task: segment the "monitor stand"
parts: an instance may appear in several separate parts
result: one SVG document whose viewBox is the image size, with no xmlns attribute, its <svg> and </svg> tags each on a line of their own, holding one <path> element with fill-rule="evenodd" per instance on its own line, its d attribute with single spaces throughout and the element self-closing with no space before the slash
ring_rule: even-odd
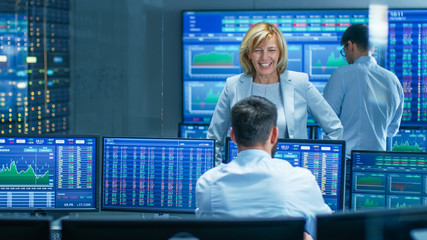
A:
<svg viewBox="0 0 427 240">
<path fill-rule="evenodd" d="M 154 220 L 168 220 L 170 217 L 170 215 L 166 213 L 167 214 L 163 213 L 155 213 L 153 216 Z"/>
</svg>

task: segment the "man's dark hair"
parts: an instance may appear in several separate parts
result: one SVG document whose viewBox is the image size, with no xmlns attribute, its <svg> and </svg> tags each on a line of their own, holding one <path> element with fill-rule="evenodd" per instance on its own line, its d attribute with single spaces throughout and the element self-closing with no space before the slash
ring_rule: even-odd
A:
<svg viewBox="0 0 427 240">
<path fill-rule="evenodd" d="M 357 24 L 350 26 L 343 34 L 341 40 L 341 45 L 344 45 L 343 46 L 349 42 L 347 41 L 352 41 L 350 42 L 356 43 L 358 48 L 363 51 L 367 51 L 371 49 L 369 45 L 369 31 L 367 26 L 362 24 Z"/>
<path fill-rule="evenodd" d="M 257 96 L 252 96 L 242 100 L 235 104 L 231 111 L 231 124 L 234 132 L 236 143 L 246 147 L 252 147 L 266 142 L 270 135 L 272 128 L 276 126 L 277 118 L 277 110 L 274 104 L 265 98 Z"/>
</svg>

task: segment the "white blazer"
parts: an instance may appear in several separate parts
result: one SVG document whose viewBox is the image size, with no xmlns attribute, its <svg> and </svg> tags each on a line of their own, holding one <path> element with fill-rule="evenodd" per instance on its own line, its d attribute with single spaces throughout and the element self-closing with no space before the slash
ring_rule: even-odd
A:
<svg viewBox="0 0 427 240">
<path fill-rule="evenodd" d="M 310 113 L 325 133 L 324 139 L 331 139 L 335 140 L 342 139 L 343 127 L 338 117 L 320 93 L 308 79 L 308 75 L 304 73 L 295 72 L 287 70 L 280 75 L 280 86 L 283 100 L 287 129 L 288 138 L 307 139 L 307 121 L 308 113 Z M 245 74 L 240 74 L 227 79 L 225 86 L 221 94 L 215 109 L 207 134 L 207 138 L 211 138 L 216 140 L 216 165 L 220 164 L 222 160 L 222 150 L 225 144 L 225 140 L 230 126 L 230 114 L 231 108 L 239 101 L 252 95 L 253 77 Z"/>
</svg>

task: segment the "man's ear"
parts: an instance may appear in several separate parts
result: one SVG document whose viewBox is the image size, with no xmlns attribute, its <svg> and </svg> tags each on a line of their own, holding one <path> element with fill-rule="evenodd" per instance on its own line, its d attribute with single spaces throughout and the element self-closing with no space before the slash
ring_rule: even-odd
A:
<svg viewBox="0 0 427 240">
<path fill-rule="evenodd" d="M 277 126 L 273 128 L 270 135 L 270 142 L 271 144 L 275 144 L 277 142 L 278 138 L 278 128 Z"/>
<path fill-rule="evenodd" d="M 353 42 L 349 40 L 348 43 L 348 48 L 347 46 L 348 50 L 349 50 L 353 52 L 355 49 L 355 47 L 357 47 L 356 43 Z"/>
<path fill-rule="evenodd" d="M 236 143 L 235 139 L 235 135 L 232 127 L 230 130 L 230 137 L 232 141 Z"/>
</svg>

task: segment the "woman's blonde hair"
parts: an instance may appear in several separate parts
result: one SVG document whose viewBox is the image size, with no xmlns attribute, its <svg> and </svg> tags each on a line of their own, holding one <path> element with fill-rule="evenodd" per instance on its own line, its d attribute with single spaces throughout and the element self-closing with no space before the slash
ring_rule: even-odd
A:
<svg viewBox="0 0 427 240">
<path fill-rule="evenodd" d="M 242 69 L 244 73 L 248 75 L 255 76 L 256 72 L 251 60 L 249 58 L 248 54 L 252 51 L 263 41 L 275 37 L 279 46 L 280 53 L 280 57 L 278 63 L 278 70 L 277 68 L 279 74 L 283 73 L 286 69 L 288 60 L 287 45 L 282 33 L 275 25 L 270 23 L 261 22 L 252 26 L 247 32 L 241 44 L 239 52 L 239 58 Z"/>
</svg>

